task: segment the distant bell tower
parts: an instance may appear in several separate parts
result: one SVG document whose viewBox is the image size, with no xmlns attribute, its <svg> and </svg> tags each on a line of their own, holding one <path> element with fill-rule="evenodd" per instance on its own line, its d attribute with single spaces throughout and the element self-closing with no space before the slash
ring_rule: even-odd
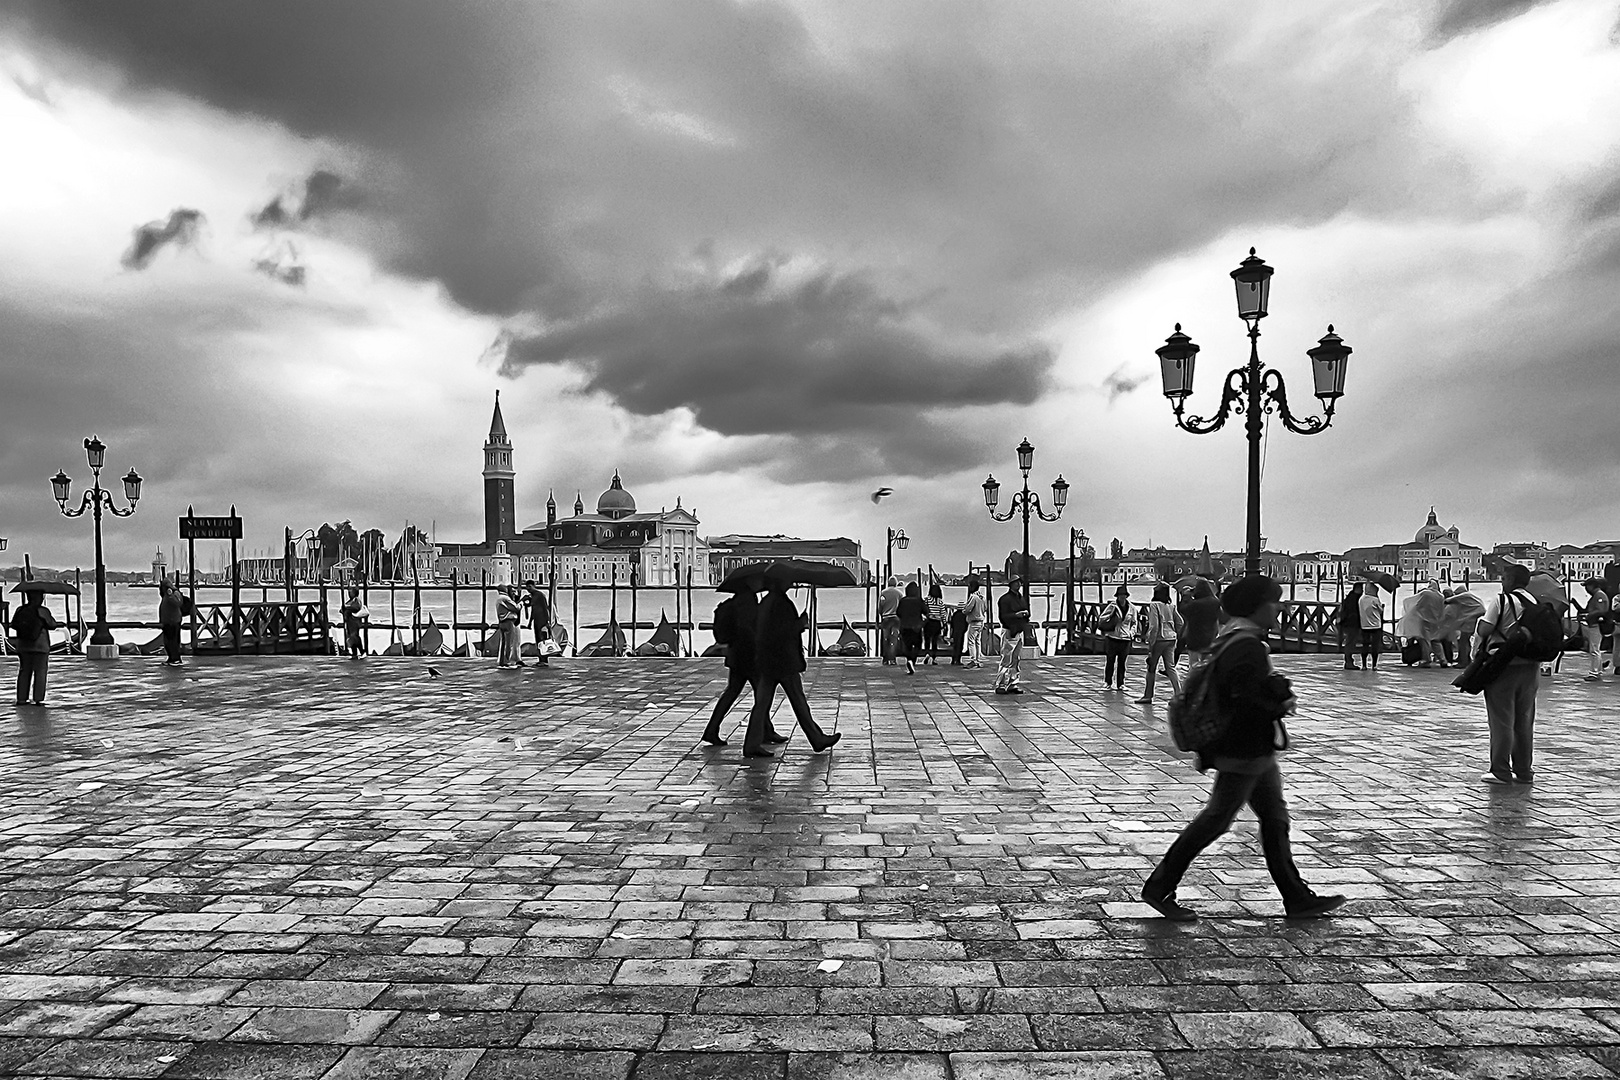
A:
<svg viewBox="0 0 1620 1080">
<path fill-rule="evenodd" d="M 484 449 L 485 542 L 492 546 L 498 541 L 517 536 L 514 500 L 514 471 L 512 457 L 512 448 L 505 429 L 497 389 L 490 431 Z"/>
<path fill-rule="evenodd" d="M 166 579 L 168 569 L 166 560 L 160 546 L 158 546 L 152 562 L 152 579 L 154 583 L 160 582 Z"/>
</svg>

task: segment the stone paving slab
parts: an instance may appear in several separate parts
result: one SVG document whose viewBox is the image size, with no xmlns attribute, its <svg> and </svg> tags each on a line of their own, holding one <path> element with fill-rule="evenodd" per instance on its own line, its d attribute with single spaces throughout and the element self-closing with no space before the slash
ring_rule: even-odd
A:
<svg viewBox="0 0 1620 1080">
<path fill-rule="evenodd" d="M 1248 819 L 1203 856 L 1181 890 L 1203 921 L 1172 926 L 1137 901 L 1141 881 L 1208 789 L 1168 743 L 1161 712 L 1102 689 L 1098 659 L 1034 660 L 1022 698 L 992 695 L 993 672 L 923 667 L 915 677 L 870 661 L 820 660 L 806 676 L 814 712 L 845 736 L 832 755 L 811 755 L 797 734 L 778 761 L 755 763 L 695 739 L 725 678 L 719 663 L 660 659 L 581 661 L 510 673 L 478 660 L 216 659 L 172 671 L 145 660 L 55 665 L 50 708 L 11 713 L 0 741 L 0 1075 L 197 1078 L 713 1077 L 837 1080 L 865 1078 L 1620 1077 L 1620 761 L 1612 750 L 1620 687 L 1565 674 L 1542 681 L 1535 786 L 1482 786 L 1486 742 L 1482 702 L 1450 691 L 1445 671 L 1342 672 L 1335 657 L 1283 656 L 1302 703 L 1285 764 L 1297 860 L 1313 885 L 1354 897 L 1340 917 L 1302 924 L 1283 920 Z"/>
</svg>

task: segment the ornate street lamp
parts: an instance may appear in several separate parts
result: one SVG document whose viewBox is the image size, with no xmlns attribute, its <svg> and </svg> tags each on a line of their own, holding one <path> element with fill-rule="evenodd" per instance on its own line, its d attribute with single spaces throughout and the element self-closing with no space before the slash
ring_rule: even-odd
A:
<svg viewBox="0 0 1620 1080">
<path fill-rule="evenodd" d="M 131 516 L 140 497 L 143 480 L 133 468 L 122 480 L 128 505 L 127 509 L 117 508 L 114 494 L 100 485 L 100 473 L 104 464 L 106 447 L 96 436 L 84 440 L 87 461 L 93 473 L 93 488 L 83 495 L 79 507 L 71 511 L 68 507 L 72 480 L 61 469 L 51 480 L 54 496 L 63 515 L 70 518 L 82 516 L 87 510 L 93 510 L 93 526 L 96 566 L 96 623 L 86 655 L 96 659 L 110 659 L 116 655 L 116 646 L 107 625 L 105 573 L 101 524 L 103 508 L 118 518 Z"/>
<path fill-rule="evenodd" d="M 1236 288 L 1239 316 L 1247 326 L 1252 349 L 1247 365 L 1227 373 L 1218 412 L 1208 419 L 1184 415 L 1185 400 L 1191 395 L 1198 347 L 1176 323 L 1175 330 L 1156 351 L 1160 360 L 1164 394 L 1171 402 L 1177 426 L 1196 435 L 1220 430 L 1233 412 L 1244 413 L 1249 444 L 1246 575 L 1259 574 L 1262 539 L 1260 528 L 1260 447 L 1265 417 L 1275 411 L 1289 431 L 1305 435 L 1319 434 L 1330 426 L 1338 398 L 1343 397 L 1347 360 L 1352 351 L 1330 326 L 1316 347 L 1307 351 L 1312 364 L 1314 393 L 1323 407 L 1322 417 L 1295 418 L 1289 407 L 1281 371 L 1262 368 L 1258 355 L 1259 321 L 1268 314 L 1270 280 L 1274 271 L 1251 250 L 1249 255 L 1231 275 Z"/>
<path fill-rule="evenodd" d="M 297 569 L 295 551 L 295 544 L 305 543 L 311 551 L 310 563 L 314 563 L 313 552 L 319 541 L 317 531 L 308 528 L 296 537 L 288 526 L 284 528 L 284 583 L 286 598 L 289 603 L 296 603 Z"/>
<path fill-rule="evenodd" d="M 886 528 L 886 541 L 885 580 L 893 575 L 892 553 L 895 548 L 906 550 L 909 546 L 910 538 L 902 529 Z"/>
<path fill-rule="evenodd" d="M 1070 485 L 1060 474 L 1052 485 L 1052 501 L 1056 511 L 1049 515 L 1041 508 L 1038 495 L 1030 491 L 1028 481 L 1033 462 L 1035 448 L 1025 437 L 1015 449 L 1022 477 L 1022 489 L 1013 496 L 1006 514 L 998 514 L 996 508 L 999 498 L 1000 485 L 991 474 L 982 486 L 986 506 L 992 518 L 998 521 L 1008 521 L 1021 512 L 1023 522 L 1022 579 L 1027 590 L 1030 580 L 1029 525 L 1031 511 L 1043 521 L 1054 522 L 1059 519 L 1066 505 Z"/>
</svg>

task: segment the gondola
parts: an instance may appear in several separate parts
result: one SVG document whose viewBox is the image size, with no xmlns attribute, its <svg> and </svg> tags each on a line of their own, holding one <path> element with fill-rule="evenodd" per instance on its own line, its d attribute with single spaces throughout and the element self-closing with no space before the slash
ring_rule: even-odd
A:
<svg viewBox="0 0 1620 1080">
<path fill-rule="evenodd" d="M 610 625 L 598 640 L 580 649 L 577 655 L 589 657 L 623 656 L 627 650 L 627 639 L 616 623 Z"/>
<path fill-rule="evenodd" d="M 633 650 L 632 655 L 641 657 L 656 656 L 681 656 L 681 644 L 678 633 L 661 610 L 660 622 L 651 637 Z"/>
<path fill-rule="evenodd" d="M 869 654 L 865 643 L 851 625 L 846 617 L 843 622 L 842 630 L 838 638 L 832 645 L 820 647 L 819 654 L 825 657 L 863 657 Z"/>
</svg>

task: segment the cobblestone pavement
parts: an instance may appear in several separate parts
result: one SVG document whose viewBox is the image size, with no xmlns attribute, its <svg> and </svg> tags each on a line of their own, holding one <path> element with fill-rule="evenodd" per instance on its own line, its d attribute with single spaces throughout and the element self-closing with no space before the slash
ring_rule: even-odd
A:
<svg viewBox="0 0 1620 1080">
<path fill-rule="evenodd" d="M 1101 688 L 1098 659 L 1035 660 L 1024 697 L 993 696 L 991 670 L 886 668 L 870 661 L 820 661 L 807 678 L 816 713 L 845 736 L 832 755 L 813 756 L 797 734 L 777 763 L 743 765 L 738 746 L 702 748 L 696 738 L 725 674 L 715 661 L 583 661 L 506 673 L 484 662 L 326 659 L 215 660 L 172 671 L 145 660 L 57 666 L 50 709 L 5 715 L 0 767 L 0 1075 L 199 1078 L 783 1078 L 1610 1077 L 1620 1074 L 1620 770 L 1613 746 L 1620 686 L 1544 679 L 1535 787 L 1485 787 L 1483 703 L 1449 691 L 1445 671 L 1343 672 L 1334 657 L 1280 657 L 1303 702 L 1285 764 L 1299 864 L 1314 886 L 1354 897 L 1339 918 L 1285 922 L 1247 820 L 1196 864 L 1181 892 L 1206 918 L 1172 926 L 1135 901 L 1143 876 L 1203 798 L 1207 784 L 1168 748 L 1161 717 Z"/>
</svg>

